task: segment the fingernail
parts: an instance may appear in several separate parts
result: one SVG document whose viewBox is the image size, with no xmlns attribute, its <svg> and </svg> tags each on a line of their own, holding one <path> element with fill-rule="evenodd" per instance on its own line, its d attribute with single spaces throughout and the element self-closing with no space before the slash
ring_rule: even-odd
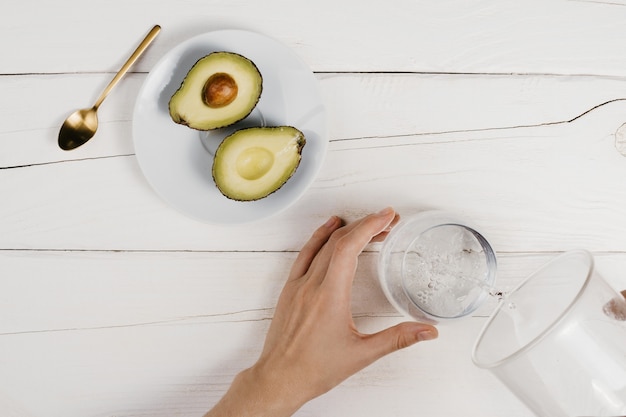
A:
<svg viewBox="0 0 626 417">
<path fill-rule="evenodd" d="M 393 211 L 394 210 L 390 207 L 387 207 L 375 214 L 378 216 L 383 217 L 388 215 L 392 213 Z"/>
<path fill-rule="evenodd" d="M 430 329 L 428 330 L 424 330 L 418 333 L 417 336 L 417 340 L 420 341 L 426 341 L 435 339 L 439 336 L 436 330 L 432 330 Z"/>
<path fill-rule="evenodd" d="M 336 223 L 337 219 L 337 217 L 335 216 L 331 216 L 324 225 L 324 227 L 330 228 L 331 227 Z"/>
</svg>

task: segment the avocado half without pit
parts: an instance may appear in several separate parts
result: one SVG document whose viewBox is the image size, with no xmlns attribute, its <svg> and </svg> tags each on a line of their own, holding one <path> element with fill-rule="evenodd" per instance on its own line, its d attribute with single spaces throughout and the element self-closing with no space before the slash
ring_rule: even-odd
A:
<svg viewBox="0 0 626 417">
<path fill-rule="evenodd" d="M 174 122 L 199 130 L 211 130 L 231 125 L 245 118 L 255 107 L 260 97 L 262 90 L 262 77 L 258 69 L 252 61 L 245 57 L 231 52 L 214 52 L 197 61 L 185 77 L 180 87 L 171 98 L 169 104 L 169 113 Z"/>
<path fill-rule="evenodd" d="M 241 201 L 252 201 L 266 197 L 283 186 L 295 172 L 299 165 L 301 158 L 301 153 L 306 141 L 303 133 L 294 127 L 286 126 L 278 127 L 256 127 L 239 130 L 224 139 L 216 151 L 212 168 L 212 172 L 215 183 L 222 194 L 231 199 Z"/>
</svg>

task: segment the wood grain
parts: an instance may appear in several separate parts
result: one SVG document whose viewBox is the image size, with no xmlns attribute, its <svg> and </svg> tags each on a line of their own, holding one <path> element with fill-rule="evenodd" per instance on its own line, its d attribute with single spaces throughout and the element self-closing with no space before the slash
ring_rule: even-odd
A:
<svg viewBox="0 0 626 417">
<path fill-rule="evenodd" d="M 624 127 L 626 120 L 626 56 L 623 39 L 625 1 L 399 0 L 378 4 L 359 1 L 210 0 L 82 2 L 71 0 L 49 3 L 27 0 L 8 4 L 0 15 L 0 360 L 0 415 L 8 417 L 79 417 L 201 416 L 224 392 L 235 374 L 256 360 L 287 270 L 310 233 L 334 213 L 349 221 L 390 204 L 404 215 L 430 208 L 450 210 L 475 222 L 498 252 L 498 286 L 506 290 L 560 252 L 579 247 L 593 250 L 600 273 L 617 289 L 625 288 L 626 245 Z M 226 28 L 252 30 L 271 36 L 294 50 L 315 71 L 328 113 L 330 149 L 318 178 L 301 199 L 279 216 L 244 226 L 209 225 L 189 219 L 162 201 L 143 178 L 132 142 L 132 112 L 145 76 L 168 50 L 194 35 Z M 468 357 L 475 337 L 495 304 L 491 299 L 469 319 L 440 327 L 440 339 L 388 356 L 300 410 L 298 416 L 501 416 L 530 417 L 530 412 L 487 372 L 475 368 Z M 99 134 L 86 145 L 69 153 L 55 146 L 59 125 L 72 110 L 90 105 L 154 23 L 164 27 L 159 37 L 101 108 Z M 377 243 L 360 258 L 353 294 L 353 311 L 359 329 L 370 333 L 403 320 L 382 295 L 376 278 Z"/>
<path fill-rule="evenodd" d="M 295 253 L 192 253 L 56 252 L 40 253 L 14 251 L 1 254 L 1 264 L 15 271 L 11 281 L 5 281 L 0 301 L 3 306 L 0 334 L 0 374 L 13 377 L 0 379 L 0 391 L 34 415 L 114 415 L 127 416 L 180 414 L 198 415 L 226 390 L 231 379 L 241 368 L 252 363 L 259 353 L 273 307 Z M 505 411 L 517 416 L 529 416 L 486 372 L 473 367 L 469 360 L 470 347 L 494 302 L 490 301 L 475 317 L 440 326 L 441 337 L 438 341 L 419 345 L 388 357 L 345 382 L 335 391 L 307 405 L 299 415 L 342 415 L 370 410 L 383 414 L 390 409 L 398 415 L 411 415 L 415 402 L 402 400 L 408 395 L 417 395 L 421 406 L 437 417 L 461 412 L 464 406 L 459 401 L 475 401 L 475 412 L 494 416 Z M 403 320 L 391 308 L 380 291 L 374 272 L 375 254 L 366 254 L 359 265 L 353 296 L 357 324 L 362 331 L 373 332 Z M 551 254 L 517 254 L 500 256 L 499 288 L 509 288 L 551 258 Z M 597 256 L 600 272 L 609 277 L 620 276 L 626 255 L 605 254 Z M 441 393 L 451 389 L 458 401 L 441 401 Z"/>
<path fill-rule="evenodd" d="M 584 247 L 594 251 L 626 251 L 626 220 L 622 214 L 626 196 L 621 180 L 626 174 L 626 162 L 615 146 L 615 133 L 624 121 L 626 101 L 615 101 L 592 111 L 574 121 L 526 127 L 370 138 L 333 142 L 322 170 L 308 193 L 277 221 L 273 218 L 258 222 L 253 226 L 217 226 L 200 224 L 181 215 L 159 199 L 146 183 L 133 155 L 0 170 L 0 179 L 6 194 L 13 197 L 0 207 L 0 217 L 11 220 L 3 226 L 0 244 L 1 249 L 203 250 L 237 250 L 256 251 L 297 250 L 314 228 L 332 214 L 338 214 L 349 220 L 385 205 L 395 206 L 403 215 L 429 208 L 450 210 L 465 216 L 482 226 L 498 252 L 558 251 L 574 247 Z"/>
<path fill-rule="evenodd" d="M 315 71 L 346 72 L 417 72 L 581 74 L 623 76 L 626 66 L 626 57 L 621 39 L 625 9 L 619 2 L 550 1 L 536 0 L 524 1 L 447 0 L 435 2 L 399 0 L 383 5 L 352 0 L 341 1 L 321 0 L 315 2 L 274 0 L 259 2 L 236 0 L 226 3 L 216 0 L 190 0 L 181 5 L 168 2 L 150 2 L 145 0 L 96 2 L 84 14 L 84 4 L 78 0 L 65 0 L 61 6 L 29 0 L 15 3 L 3 13 L 0 22 L 7 34 L 0 39 L 0 48 L 4 53 L 0 74 L 38 73 L 115 72 L 151 27 L 159 23 L 164 30 L 134 70 L 146 72 L 170 49 L 184 39 L 212 30 L 235 28 L 253 30 L 276 38 L 295 50 Z"/>
</svg>

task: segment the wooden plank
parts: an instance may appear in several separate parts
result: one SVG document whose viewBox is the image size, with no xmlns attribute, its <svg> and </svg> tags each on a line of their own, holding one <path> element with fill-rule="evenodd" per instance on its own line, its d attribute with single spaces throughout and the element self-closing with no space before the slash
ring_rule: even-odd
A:
<svg viewBox="0 0 626 417">
<path fill-rule="evenodd" d="M 164 28 L 158 39 L 135 69 L 146 72 L 170 49 L 185 39 L 208 31 L 234 27 L 257 31 L 272 36 L 292 48 L 316 71 L 397 71 L 477 73 L 543 73 L 624 75 L 626 56 L 621 39 L 626 10 L 621 2 L 551 1 L 534 0 L 523 2 L 514 1 L 452 0 L 434 2 L 399 0 L 390 3 L 363 3 L 357 0 L 286 3 L 280 0 L 252 3 L 240 0 L 224 3 L 217 0 L 191 0 L 179 7 L 166 2 L 152 3 L 116 0 L 94 3 L 90 9 L 91 18 L 80 12 L 84 6 L 79 0 L 66 0 L 61 14 L 56 5 L 32 1 L 16 2 L 1 15 L 0 24 L 9 36 L 0 37 L 0 48 L 4 55 L 0 67 L 1 74 L 116 71 L 153 24 L 160 23 Z"/>
<path fill-rule="evenodd" d="M 625 160 L 615 145 L 617 131 L 626 121 L 625 57 L 622 36 L 626 1 L 526 1 L 443 0 L 439 2 L 396 1 L 378 5 L 351 0 L 306 2 L 189 0 L 183 5 L 165 2 L 125 1 L 93 2 L 85 16 L 83 3 L 73 0 L 47 4 L 28 0 L 8 5 L 0 16 L 2 58 L 0 71 L 0 285 L 0 415 L 8 417 L 164 416 L 200 416 L 221 396 L 236 373 L 257 359 L 285 274 L 312 230 L 334 213 L 350 221 L 389 203 L 405 214 L 428 208 L 448 209 L 474 221 L 499 253 L 498 287 L 506 290 L 562 250 L 581 246 L 595 251 L 598 269 L 615 288 L 626 288 L 623 272 L 626 261 Z M 331 148 L 317 181 L 299 202 L 279 216 L 251 225 L 230 227 L 207 225 L 189 219 L 163 203 L 147 185 L 135 160 L 131 134 L 133 104 L 146 74 L 168 50 L 190 37 L 211 30 L 235 27 L 266 33 L 293 49 L 316 73 L 329 115 Z M 299 411 L 298 416 L 413 415 L 417 407 L 428 416 L 468 415 L 530 417 L 530 413 L 487 372 L 476 369 L 468 358 L 473 341 L 495 303 L 491 300 L 470 319 L 441 326 L 441 338 L 385 358 Z M 101 108 L 99 137 L 74 152 L 63 152 L 56 147 L 57 128 L 71 110 L 90 105 L 154 22 L 163 25 L 162 34 Z M 373 332 L 402 320 L 382 296 L 375 273 L 377 245 L 370 245 L 360 260 L 352 298 L 358 328 Z"/>
<path fill-rule="evenodd" d="M 22 410 L 18 417 L 42 415 L 72 417 L 91 415 L 199 415 L 221 396 L 236 373 L 257 359 L 285 275 L 296 254 L 290 253 L 190 253 L 62 252 L 10 251 L 0 253 L 2 291 L 0 295 L 0 388 L 7 410 Z M 472 318 L 440 325 L 440 339 L 393 354 L 346 381 L 338 389 L 307 405 L 298 415 L 348 415 L 352 409 L 360 414 L 409 415 L 416 405 L 405 398 L 419 399 L 420 406 L 436 417 L 460 413 L 471 402 L 474 415 L 512 415 L 522 417 L 531 416 L 490 374 L 474 367 L 469 358 L 471 346 L 495 301 L 490 301 Z M 353 292 L 353 311 L 360 331 L 373 332 L 403 320 L 387 303 L 376 281 L 375 253 L 362 255 Z M 530 253 L 499 256 L 499 288 L 509 288 L 555 255 Z M 596 254 L 598 269 L 616 288 L 626 287 L 622 272 L 626 261 L 626 254 Z M 442 391 L 460 401 L 442 401 Z"/>
<path fill-rule="evenodd" d="M 109 80 L 108 76 L 90 74 L 82 75 L 37 75 L 0 77 L 0 88 L 4 93 L 0 99 L 0 110 L 3 114 L 3 122 L 0 128 L 0 167 L 8 167 L 64 161 L 70 159 L 83 159 L 133 153 L 132 136 L 132 116 L 136 95 L 145 77 L 132 74 L 121 81 L 118 87 L 102 105 L 98 113 L 99 125 L 97 135 L 86 145 L 70 152 L 61 150 L 57 144 L 60 127 L 67 116 L 79 108 L 87 108 L 93 105 L 99 94 L 105 87 Z M 39 97 L 35 101 L 31 97 Z"/>
<path fill-rule="evenodd" d="M 267 324 L 254 322 L 192 326 L 149 327 L 136 329 L 115 329 L 65 334 L 34 334 L 3 338 L 0 352 L 11 359 L 0 364 L 4 378 L 0 381 L 0 391 L 32 416 L 69 417 L 82 417 L 86 415 L 157 416 L 186 416 L 201 415 L 224 393 L 235 374 L 255 361 L 259 354 Z M 469 349 L 484 319 L 469 319 L 453 333 L 444 331 L 438 341 L 421 344 L 387 357 L 346 381 L 332 392 L 309 403 L 296 415 L 303 416 L 328 415 L 334 416 L 375 413 L 381 415 L 410 415 L 417 400 L 433 417 L 462 413 L 470 400 L 481 401 L 472 408 L 482 415 L 495 416 L 500 415 L 531 416 L 522 406 L 511 399 L 511 395 L 485 371 L 475 368 L 469 359 Z M 442 401 L 441 392 L 447 393 L 460 401 Z M 392 319 L 380 319 L 378 325 L 392 325 Z"/>
<path fill-rule="evenodd" d="M 606 101 L 626 97 L 626 80 L 601 77 L 508 76 L 425 74 L 318 74 L 320 90 L 327 110 L 329 139 L 333 141 L 383 136 L 419 135 L 436 133 L 536 125 L 569 120 Z M 145 74 L 132 74 L 125 78 L 99 110 L 99 132 L 88 144 L 69 152 L 60 150 L 57 145 L 58 129 L 67 115 L 78 108 L 90 106 L 108 81 L 108 76 L 97 74 L 66 75 L 40 75 L 0 77 L 0 111 L 4 116 L 0 131 L 0 168 L 101 157 L 133 154 L 132 131 L 133 108 Z M 37 95 L 39 100 L 29 100 Z"/>
<path fill-rule="evenodd" d="M 199 252 L 48 252 L 18 251 L 1 251 L 2 278 L 0 337 L 45 333 L 66 333 L 122 328 L 159 327 L 229 323 L 270 320 L 279 294 L 296 254 L 289 252 L 246 253 L 242 252 L 207 253 Z M 372 332 L 376 328 L 367 324 L 372 317 L 395 318 L 400 317 L 386 300 L 379 286 L 376 265 L 378 257 L 377 252 L 366 252 L 361 256 L 353 291 L 353 313 Z M 498 290 L 507 291 L 554 257 L 557 253 L 498 254 Z M 626 280 L 621 272 L 626 261 L 625 253 L 595 253 L 598 272 L 616 289 L 626 289 Z M 495 298 L 475 313 L 475 317 L 487 317 L 496 304 Z"/>
<path fill-rule="evenodd" d="M 573 122 L 527 127 L 337 141 L 333 142 L 319 177 L 302 199 L 280 216 L 249 225 L 231 227 L 207 225 L 191 220 L 161 202 L 143 178 L 134 156 L 70 162 L 0 170 L 0 187 L 3 196 L 11 196 L 0 208 L 0 217 L 6 219 L 0 238 L 0 249 L 206 250 L 278 251 L 299 249 L 313 229 L 334 213 L 351 220 L 386 205 L 394 205 L 404 214 L 429 208 L 444 209 L 464 215 L 482 227 L 498 252 L 557 251 L 580 246 L 596 251 L 626 251 L 626 219 L 623 215 L 626 195 L 621 179 L 626 176 L 626 162 L 615 146 L 615 133 L 625 121 L 626 101 L 617 101 L 598 108 Z M 373 197 L 370 190 L 378 190 Z"/>
<path fill-rule="evenodd" d="M 171 253 L 133 252 L 63 252 L 7 251 L 0 253 L 2 276 L 11 278 L 3 279 L 1 301 L 3 314 L 0 320 L 0 334 L 9 334 L 74 331 L 88 329 L 157 326 L 266 320 L 272 316 L 272 311 L 284 279 L 295 257 L 295 253 L 211 253 L 175 252 Z"/>
</svg>

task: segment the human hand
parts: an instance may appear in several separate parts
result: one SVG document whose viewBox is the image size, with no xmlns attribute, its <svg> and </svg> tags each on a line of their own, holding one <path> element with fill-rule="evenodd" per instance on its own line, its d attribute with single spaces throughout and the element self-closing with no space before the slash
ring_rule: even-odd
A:
<svg viewBox="0 0 626 417">
<path fill-rule="evenodd" d="M 604 305 L 603 310 L 606 315 L 614 319 L 621 321 L 626 321 L 626 290 L 621 291 L 622 298 L 614 298 Z"/>
<path fill-rule="evenodd" d="M 405 322 L 374 334 L 362 334 L 357 330 L 351 314 L 351 290 L 359 255 L 368 243 L 382 240 L 399 217 L 389 208 L 342 227 L 340 218 L 333 217 L 324 225 L 318 228 L 297 257 L 279 299 L 261 356 L 254 366 L 238 375 L 229 392 L 221 402 L 237 403 L 239 417 L 250 415 L 289 416 L 308 401 L 328 391 L 350 376 L 387 354 L 420 341 L 436 338 L 438 334 L 435 327 L 424 323 Z M 208 415 L 229 416 L 223 403 L 220 412 Z"/>
</svg>

